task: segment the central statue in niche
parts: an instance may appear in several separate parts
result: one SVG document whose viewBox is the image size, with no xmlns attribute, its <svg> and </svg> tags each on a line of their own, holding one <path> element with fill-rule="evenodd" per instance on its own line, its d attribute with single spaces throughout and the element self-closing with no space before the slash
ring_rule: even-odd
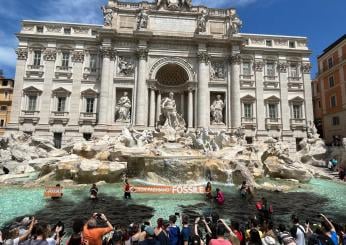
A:
<svg viewBox="0 0 346 245">
<path fill-rule="evenodd" d="M 160 118 L 159 125 L 167 128 L 171 128 L 175 130 L 181 130 L 185 129 L 185 121 L 182 116 L 177 113 L 176 107 L 176 103 L 174 97 L 174 93 L 170 92 L 168 97 L 165 97 L 161 102 L 161 108 L 162 114 L 161 112 Z"/>
</svg>

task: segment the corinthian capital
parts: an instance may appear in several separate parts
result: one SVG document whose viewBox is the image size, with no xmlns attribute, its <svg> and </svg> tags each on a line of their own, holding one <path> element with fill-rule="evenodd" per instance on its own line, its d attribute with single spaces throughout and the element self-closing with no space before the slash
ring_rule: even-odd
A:
<svg viewBox="0 0 346 245">
<path fill-rule="evenodd" d="M 235 54 L 231 56 L 230 57 L 230 63 L 233 64 L 240 64 L 241 62 L 241 58 L 240 54 Z"/>
<path fill-rule="evenodd" d="M 18 48 L 16 49 L 17 59 L 20 60 L 27 60 L 28 54 L 28 49 L 26 48 Z"/>
<path fill-rule="evenodd" d="M 200 62 L 203 63 L 208 63 L 210 58 L 209 54 L 207 53 L 209 52 L 203 51 L 199 51 L 198 53 L 197 51 L 197 56 Z"/>
<path fill-rule="evenodd" d="M 302 68 L 302 72 L 305 73 L 310 73 L 311 71 L 311 67 L 312 69 L 311 63 L 303 63 Z"/>
<path fill-rule="evenodd" d="M 256 60 L 258 61 L 255 61 L 254 65 L 255 71 L 262 72 L 263 71 L 264 63 L 264 62 L 260 60 Z"/>
<path fill-rule="evenodd" d="M 44 54 L 43 56 L 46 61 L 54 61 L 56 60 L 57 50 L 54 48 L 47 48 L 46 50 L 45 48 Z"/>
<path fill-rule="evenodd" d="M 280 62 L 278 65 L 278 67 L 279 71 L 283 73 L 287 72 L 287 68 L 288 66 L 287 62 Z"/>
<path fill-rule="evenodd" d="M 72 61 L 78 63 L 83 63 L 84 61 L 84 51 L 80 50 L 75 50 L 77 51 L 73 51 L 72 54 Z"/>
<path fill-rule="evenodd" d="M 108 58 L 113 59 L 116 57 L 116 51 L 111 47 L 101 47 L 101 53 L 104 58 Z"/>
<path fill-rule="evenodd" d="M 137 57 L 140 59 L 147 59 L 149 50 L 147 49 L 149 48 L 137 48 L 136 53 Z"/>
</svg>

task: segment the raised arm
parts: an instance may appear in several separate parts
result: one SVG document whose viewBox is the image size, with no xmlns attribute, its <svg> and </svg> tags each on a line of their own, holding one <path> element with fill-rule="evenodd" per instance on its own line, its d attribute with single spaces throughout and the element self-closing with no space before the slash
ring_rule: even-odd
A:
<svg viewBox="0 0 346 245">
<path fill-rule="evenodd" d="M 334 226 L 326 216 L 322 214 L 320 214 L 322 218 L 326 221 L 331 228 L 332 231 L 335 231 L 335 227 Z"/>
<path fill-rule="evenodd" d="M 223 219 L 219 219 L 219 220 L 225 227 L 230 234 L 231 236 L 236 237 L 237 237 L 233 232 L 229 226 L 227 225 Z"/>
<path fill-rule="evenodd" d="M 31 222 L 28 229 L 23 235 L 19 237 L 19 241 L 23 241 L 27 240 L 28 236 L 31 234 L 33 227 L 37 222 L 37 220 L 33 217 L 32 216 Z"/>
<path fill-rule="evenodd" d="M 211 235 L 212 232 L 209 226 L 205 220 L 204 218 L 203 220 L 202 220 L 208 233 L 210 233 Z"/>
</svg>

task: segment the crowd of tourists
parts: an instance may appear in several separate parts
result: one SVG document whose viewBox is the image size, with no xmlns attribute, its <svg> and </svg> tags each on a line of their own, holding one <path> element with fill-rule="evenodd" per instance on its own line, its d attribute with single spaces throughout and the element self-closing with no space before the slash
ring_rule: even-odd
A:
<svg viewBox="0 0 346 245">
<path fill-rule="evenodd" d="M 4 237 L 0 234 L 0 245 L 57 245 L 61 244 L 72 245 L 205 245 L 274 245 L 278 244 L 287 245 L 346 245 L 345 225 L 344 227 L 335 223 L 322 214 L 320 216 L 320 223 L 312 225 L 307 221 L 301 225 L 298 215 L 291 215 L 291 223 L 283 224 L 274 224 L 269 215 L 263 215 L 262 219 L 258 219 L 254 216 L 247 224 L 241 224 L 235 221 L 227 222 L 219 217 L 218 212 L 211 212 L 210 215 L 198 217 L 192 220 L 188 215 L 177 213 L 168 217 L 169 219 L 159 218 L 155 225 L 148 222 L 130 224 L 126 227 L 115 226 L 116 220 L 110 221 L 105 214 L 95 213 L 87 220 L 77 219 L 71 220 L 72 226 L 72 235 L 66 235 L 63 222 L 59 222 L 55 225 L 51 226 L 34 218 L 25 218 L 12 230 Z M 265 209 L 265 203 L 261 202 L 262 209 Z M 264 212 L 260 208 L 258 212 Z"/>
</svg>

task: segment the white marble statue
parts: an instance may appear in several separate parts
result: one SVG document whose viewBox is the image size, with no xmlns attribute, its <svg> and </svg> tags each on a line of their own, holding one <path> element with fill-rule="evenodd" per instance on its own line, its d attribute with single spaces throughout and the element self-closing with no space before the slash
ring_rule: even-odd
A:
<svg viewBox="0 0 346 245">
<path fill-rule="evenodd" d="M 184 8 L 190 9 L 192 6 L 192 0 L 156 0 L 156 4 L 158 8 L 163 7 L 172 10 L 176 10 Z"/>
<path fill-rule="evenodd" d="M 207 11 L 203 10 L 202 13 L 202 14 L 198 19 L 198 23 L 197 32 L 200 33 L 204 33 L 206 32 L 206 28 L 208 15 Z"/>
<path fill-rule="evenodd" d="M 210 108 L 212 117 L 212 124 L 224 124 L 223 121 L 223 110 L 225 106 L 225 105 L 222 99 L 221 95 L 217 95 L 215 100 L 213 102 Z"/>
<path fill-rule="evenodd" d="M 103 12 L 104 18 L 104 26 L 109 27 L 113 26 L 112 25 L 113 15 L 113 10 L 105 7 L 106 6 L 102 6 L 101 8 Z"/>
<path fill-rule="evenodd" d="M 238 34 L 239 33 L 241 28 L 242 28 L 243 23 L 242 22 L 239 18 L 236 13 L 231 13 L 230 20 L 230 33 L 231 35 L 236 34 Z"/>
<path fill-rule="evenodd" d="M 131 100 L 128 97 L 128 92 L 124 92 L 123 96 L 120 98 L 117 104 L 116 109 L 116 121 L 125 122 L 129 122 L 130 120 L 131 115 L 130 114 L 130 110 L 132 106 L 131 104 Z"/>
<path fill-rule="evenodd" d="M 148 24 L 148 18 L 149 20 L 148 14 L 144 11 L 146 10 L 142 9 L 137 18 L 137 30 L 146 29 Z"/>
<path fill-rule="evenodd" d="M 170 127 L 174 129 L 183 129 L 185 126 L 185 122 L 183 118 L 177 113 L 176 107 L 176 103 L 174 99 L 174 93 L 170 92 L 168 97 L 166 97 L 162 100 L 161 105 L 161 110 L 162 112 L 160 121 L 161 121 L 162 126 L 166 127 Z"/>
</svg>

